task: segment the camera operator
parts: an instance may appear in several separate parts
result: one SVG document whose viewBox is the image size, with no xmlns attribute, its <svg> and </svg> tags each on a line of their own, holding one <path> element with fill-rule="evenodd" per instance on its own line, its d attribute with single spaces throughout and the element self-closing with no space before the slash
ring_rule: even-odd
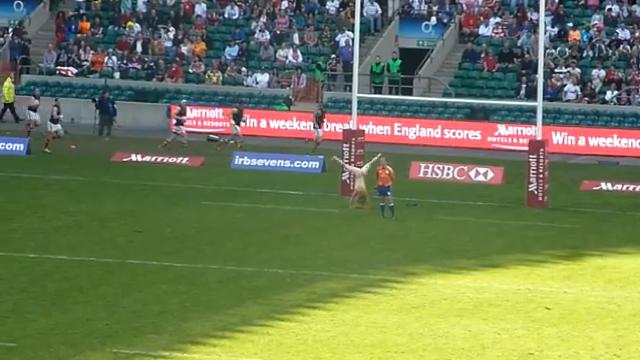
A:
<svg viewBox="0 0 640 360">
<path fill-rule="evenodd" d="M 98 135 L 101 136 L 106 135 L 105 140 L 109 140 L 111 136 L 112 127 L 116 122 L 117 110 L 115 102 L 111 97 L 109 90 L 105 90 L 99 99 L 94 99 L 95 107 L 98 112 L 99 118 L 99 122 Z"/>
</svg>

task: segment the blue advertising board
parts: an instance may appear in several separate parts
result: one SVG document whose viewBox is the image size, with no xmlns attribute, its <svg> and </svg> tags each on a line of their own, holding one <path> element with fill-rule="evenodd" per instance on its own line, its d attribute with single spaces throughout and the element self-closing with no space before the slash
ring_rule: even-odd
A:
<svg viewBox="0 0 640 360">
<path fill-rule="evenodd" d="M 6 26 L 13 22 L 16 22 L 21 19 L 31 14 L 38 6 L 42 2 L 39 0 L 0 0 L 0 26 Z"/>
<path fill-rule="evenodd" d="M 269 171 L 286 172 L 307 173 L 318 174 L 326 171 L 326 166 L 324 156 L 301 155 L 291 154 L 267 153 L 247 152 L 235 151 L 231 158 L 231 168 L 235 169 L 256 170 Z"/>
<path fill-rule="evenodd" d="M 439 23 L 432 25 L 425 17 L 401 16 L 399 22 L 399 28 L 398 33 L 399 35 L 400 47 L 409 48 L 434 48 L 439 40 L 442 38 L 447 29 L 445 25 Z"/>
<path fill-rule="evenodd" d="M 27 138 L 3 137 L 0 137 L 0 155 L 9 155 L 24 156 L 30 154 L 29 143 L 29 139 Z"/>
</svg>

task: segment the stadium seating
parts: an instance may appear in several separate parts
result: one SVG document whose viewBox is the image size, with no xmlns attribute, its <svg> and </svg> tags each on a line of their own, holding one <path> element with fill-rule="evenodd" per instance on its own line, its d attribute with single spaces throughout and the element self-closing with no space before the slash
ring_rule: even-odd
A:
<svg viewBox="0 0 640 360">
<path fill-rule="evenodd" d="M 517 106 L 507 106 L 488 104 L 468 104 L 448 102 L 427 103 L 408 100 L 403 101 L 389 100 L 368 100 L 359 100 L 359 113 L 365 115 L 397 116 L 435 119 L 492 121 L 501 123 L 530 124 L 535 123 L 535 109 Z M 585 126 L 624 128 L 640 128 L 640 113 L 634 111 L 624 112 L 616 112 L 608 110 L 580 109 L 552 107 L 546 107 L 544 115 L 545 125 Z M 343 98 L 328 98 L 325 107 L 328 112 L 351 114 L 351 100 Z"/>
</svg>

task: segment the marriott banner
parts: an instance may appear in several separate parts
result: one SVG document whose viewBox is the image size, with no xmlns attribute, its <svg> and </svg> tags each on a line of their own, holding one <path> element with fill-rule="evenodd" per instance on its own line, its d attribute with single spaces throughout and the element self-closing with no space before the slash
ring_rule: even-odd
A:
<svg viewBox="0 0 640 360">
<path fill-rule="evenodd" d="M 504 124 L 478 121 L 457 121 L 432 119 L 402 118 L 364 115 L 359 117 L 358 127 L 365 131 L 366 142 L 410 145 L 433 146 L 460 148 L 527 151 L 529 140 L 535 138 L 535 125 Z M 615 156 L 640 157 L 640 130 L 631 130 L 587 127 L 545 126 L 543 136 L 548 142 L 548 151 L 552 153 Z M 243 129 L 243 135 L 285 138 L 310 138 L 312 130 L 312 112 L 286 112 L 270 110 L 245 109 L 248 120 Z M 187 118 L 186 131 L 194 133 L 207 133 L 230 134 L 229 120 L 232 108 L 205 106 L 187 106 Z M 349 128 L 349 115 L 341 114 L 327 114 L 327 120 L 324 126 L 324 139 L 329 140 L 342 141 L 342 130 Z M 172 105 L 172 114 L 176 111 Z"/>
</svg>

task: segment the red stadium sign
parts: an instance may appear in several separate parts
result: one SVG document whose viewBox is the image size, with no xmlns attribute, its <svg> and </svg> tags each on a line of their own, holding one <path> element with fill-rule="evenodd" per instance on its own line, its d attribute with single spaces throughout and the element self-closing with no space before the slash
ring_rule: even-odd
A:
<svg viewBox="0 0 640 360">
<path fill-rule="evenodd" d="M 484 184 L 499 185 L 504 183 L 504 168 L 492 166 L 476 165 L 441 163 L 412 161 L 410 166 L 409 179 L 416 180 L 437 181 L 463 183 L 476 184 Z"/>
<path fill-rule="evenodd" d="M 404 118 L 361 115 L 358 119 L 358 127 L 366 132 L 366 142 L 393 144 L 479 149 L 526 151 L 530 140 L 535 138 L 535 126 L 531 125 L 506 124 L 478 121 L 457 121 L 433 119 Z M 552 153 L 615 156 L 640 157 L 640 130 L 630 130 L 606 128 L 555 126 L 544 127 L 543 138 L 548 141 L 548 151 Z M 309 112 L 287 112 L 270 110 L 246 109 L 247 122 L 243 129 L 243 135 L 285 138 L 308 138 L 313 129 L 312 120 L 313 114 Z M 209 133 L 230 134 L 229 118 L 232 108 L 204 106 L 187 106 L 186 131 L 194 133 Z M 342 130 L 349 128 L 349 114 L 328 114 L 324 128 L 324 136 L 326 140 L 340 141 L 342 137 Z"/>
<path fill-rule="evenodd" d="M 592 191 L 615 192 L 620 192 L 635 193 L 640 194 L 640 183 L 617 182 L 615 181 L 583 181 L 580 187 L 580 190 L 585 191 Z"/>
</svg>

